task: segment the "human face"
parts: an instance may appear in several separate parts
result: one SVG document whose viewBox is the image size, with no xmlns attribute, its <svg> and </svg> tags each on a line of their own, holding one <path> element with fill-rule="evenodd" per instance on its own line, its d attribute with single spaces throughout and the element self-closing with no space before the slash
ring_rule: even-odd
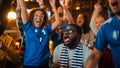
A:
<svg viewBox="0 0 120 68">
<path fill-rule="evenodd" d="M 74 27 L 70 25 L 68 25 L 63 31 L 63 37 L 65 46 L 66 46 L 70 47 L 75 45 L 77 41 L 78 36 L 78 32 L 76 31 L 75 27 Z"/>
<path fill-rule="evenodd" d="M 103 17 L 99 16 L 100 17 L 97 17 L 95 21 L 97 22 L 95 24 L 97 29 L 101 28 L 100 27 L 104 22 L 105 21 Z"/>
<path fill-rule="evenodd" d="M 43 24 L 44 19 L 44 15 L 42 11 L 39 10 L 35 12 L 33 20 L 34 24 L 34 26 L 39 27 Z"/>
<path fill-rule="evenodd" d="M 79 27 L 83 27 L 82 26 L 84 22 L 84 18 L 82 14 L 79 14 L 77 18 L 77 24 Z"/>
<path fill-rule="evenodd" d="M 109 5 L 111 9 L 114 14 L 120 15 L 120 0 L 109 0 Z"/>
</svg>

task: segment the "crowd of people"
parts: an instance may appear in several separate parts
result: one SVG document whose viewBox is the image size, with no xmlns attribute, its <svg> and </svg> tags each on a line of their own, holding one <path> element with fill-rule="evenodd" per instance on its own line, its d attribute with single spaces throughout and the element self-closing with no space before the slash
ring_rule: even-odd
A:
<svg viewBox="0 0 120 68">
<path fill-rule="evenodd" d="M 19 28 L 22 35 L 22 38 L 24 34 L 24 39 L 22 39 L 24 42 L 23 46 L 21 46 L 21 53 L 18 52 L 16 47 L 14 38 L 7 34 L 5 31 L 7 24 L 8 23 L 4 17 L 4 12 L 7 9 L 4 9 L 4 5 L 5 0 L 0 0 L 0 8 L 3 12 L 0 12 L 0 64 L 0 68 L 119 68 L 120 66 L 120 52 L 119 54 L 120 48 L 120 0 L 106 0 L 108 1 L 108 5 L 110 8 L 111 13 L 112 11 L 112 16 L 108 18 L 108 13 L 104 12 L 102 4 L 98 2 L 94 5 L 94 9 L 90 20 L 84 12 L 80 12 L 75 20 L 74 16 L 72 14 L 71 8 L 71 4 L 73 0 L 59 0 L 60 5 L 57 9 L 56 4 L 56 0 L 49 0 L 50 5 L 52 9 L 53 14 L 49 20 L 48 18 L 45 7 L 44 0 L 36 0 L 36 1 L 39 5 L 39 7 L 36 7 L 32 8 L 30 12 L 28 14 L 26 4 L 24 0 L 17 0 L 17 7 L 19 6 L 20 10 L 20 14 L 17 21 L 18 27 Z M 49 46 L 49 42 L 51 41 L 53 42 L 52 47 L 52 51 L 50 51 Z"/>
</svg>

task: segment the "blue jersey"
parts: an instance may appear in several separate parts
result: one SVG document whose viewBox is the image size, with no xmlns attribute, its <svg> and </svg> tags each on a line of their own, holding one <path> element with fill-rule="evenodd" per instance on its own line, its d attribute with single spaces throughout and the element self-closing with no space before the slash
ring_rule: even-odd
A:
<svg viewBox="0 0 120 68">
<path fill-rule="evenodd" d="M 33 26 L 30 22 L 29 20 L 24 26 L 25 36 L 26 42 L 25 46 L 24 61 L 24 65 L 33 66 L 41 66 L 45 64 L 49 61 L 50 52 L 49 51 L 49 35 L 51 34 L 52 30 L 52 26 L 50 25 L 48 25 L 44 28 L 40 28 Z"/>
<path fill-rule="evenodd" d="M 116 68 L 120 68 L 120 20 L 118 20 L 116 16 L 111 17 L 113 18 L 108 19 L 105 23 L 105 24 L 102 25 L 98 32 L 95 43 L 95 48 L 99 50 L 99 51 L 103 51 L 106 46 L 109 45 L 110 45 L 111 51 L 112 51 L 112 55 L 115 67 Z"/>
</svg>

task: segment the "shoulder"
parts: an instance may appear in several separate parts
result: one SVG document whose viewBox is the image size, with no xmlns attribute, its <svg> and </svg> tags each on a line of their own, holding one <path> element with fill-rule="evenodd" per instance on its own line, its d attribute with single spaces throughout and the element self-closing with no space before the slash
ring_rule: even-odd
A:
<svg viewBox="0 0 120 68">
<path fill-rule="evenodd" d="M 112 20 L 116 17 L 112 17 L 108 19 L 102 24 L 101 28 L 102 27 L 108 26 L 112 24 Z"/>
<path fill-rule="evenodd" d="M 65 45 L 62 43 L 58 45 L 55 49 L 56 52 L 56 50 L 60 51 L 63 49 L 61 48 Z"/>
</svg>

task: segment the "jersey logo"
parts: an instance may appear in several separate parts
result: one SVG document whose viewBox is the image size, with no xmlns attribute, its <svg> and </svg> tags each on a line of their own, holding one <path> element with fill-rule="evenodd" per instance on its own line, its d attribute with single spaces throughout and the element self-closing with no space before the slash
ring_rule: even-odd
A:
<svg viewBox="0 0 120 68">
<path fill-rule="evenodd" d="M 119 30 L 114 30 L 113 33 L 113 39 L 116 40 L 117 40 L 117 39 L 119 35 Z"/>
<path fill-rule="evenodd" d="M 36 34 L 38 31 L 36 28 L 35 30 Z"/>
<path fill-rule="evenodd" d="M 46 35 L 46 34 L 45 30 L 42 30 L 43 34 Z"/>
</svg>

